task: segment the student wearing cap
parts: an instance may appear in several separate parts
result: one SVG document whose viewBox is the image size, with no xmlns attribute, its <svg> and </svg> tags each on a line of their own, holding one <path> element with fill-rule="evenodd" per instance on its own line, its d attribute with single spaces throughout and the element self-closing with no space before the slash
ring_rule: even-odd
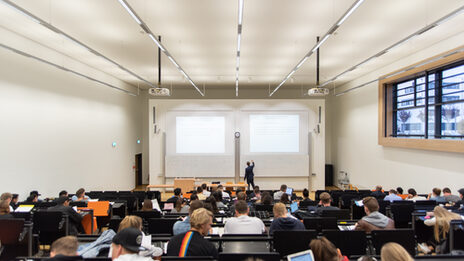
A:
<svg viewBox="0 0 464 261">
<path fill-rule="evenodd" d="M 169 256 L 177 256 L 181 257 L 194 256 L 211 256 L 216 259 L 218 255 L 218 251 L 212 243 L 204 238 L 209 232 L 211 228 L 213 217 L 212 213 L 204 208 L 194 210 L 190 217 L 190 222 L 191 228 L 188 232 L 172 237 L 168 243 L 167 254 Z"/>
<path fill-rule="evenodd" d="M 111 256 L 112 260 L 123 261 L 149 261 L 154 260 L 149 257 L 145 257 L 138 254 L 138 253 L 145 248 L 141 247 L 143 235 L 141 231 L 136 228 L 130 227 L 122 230 L 115 235 L 112 240 L 112 251 Z"/>
<path fill-rule="evenodd" d="M 48 208 L 48 211 L 52 211 L 61 212 L 67 215 L 68 215 L 69 221 L 69 234 L 72 235 L 77 235 L 79 231 L 84 232 L 81 222 L 82 218 L 73 208 L 68 205 L 70 201 L 68 197 L 61 197 L 57 199 L 56 198 L 57 205 L 52 207 Z"/>
</svg>

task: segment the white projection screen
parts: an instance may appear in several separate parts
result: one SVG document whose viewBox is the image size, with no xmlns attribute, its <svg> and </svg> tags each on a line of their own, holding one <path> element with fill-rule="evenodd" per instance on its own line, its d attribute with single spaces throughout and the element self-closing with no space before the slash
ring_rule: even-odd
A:
<svg viewBox="0 0 464 261">
<path fill-rule="evenodd" d="M 165 159 L 166 173 L 166 177 L 234 177 L 234 171 L 233 136 L 234 130 L 233 121 L 234 117 L 231 111 L 169 111 L 166 116 L 167 129 L 166 130 L 166 155 Z"/>
<path fill-rule="evenodd" d="M 308 120 L 308 111 L 242 111 L 241 114 L 241 150 L 241 162 L 253 160 L 257 163 L 254 172 L 257 177 L 290 176 L 309 176 L 309 170 L 308 139 L 309 133 Z M 241 170 L 240 175 L 244 175 L 243 170 Z"/>
<path fill-rule="evenodd" d="M 249 115 L 250 137 L 250 153 L 265 152 L 273 152 L 278 153 L 293 152 L 298 153 L 300 148 L 299 145 L 299 122 L 300 118 L 298 114 L 287 115 L 285 114 L 277 115 L 255 114 Z"/>
</svg>

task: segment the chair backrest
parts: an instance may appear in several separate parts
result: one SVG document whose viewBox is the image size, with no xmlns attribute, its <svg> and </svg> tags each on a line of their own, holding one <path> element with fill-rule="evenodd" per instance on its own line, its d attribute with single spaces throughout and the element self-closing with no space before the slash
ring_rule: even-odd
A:
<svg viewBox="0 0 464 261">
<path fill-rule="evenodd" d="M 397 201 L 399 202 L 395 202 L 391 203 L 390 207 L 393 218 L 395 222 L 395 227 L 400 228 L 409 228 L 408 223 L 412 221 L 412 213 L 414 210 L 414 203 L 410 201 Z"/>
<path fill-rule="evenodd" d="M 178 219 L 170 218 L 152 218 L 148 219 L 148 233 L 151 234 L 163 234 L 172 235 L 173 233 L 173 227 L 174 223 L 178 221 Z"/>
<path fill-rule="evenodd" d="M 299 208 L 301 209 L 305 209 L 309 206 L 317 206 L 318 202 L 316 201 L 300 201 L 299 204 Z"/>
<path fill-rule="evenodd" d="M 63 213 L 58 211 L 36 211 L 33 215 L 33 219 L 34 229 L 35 231 L 46 232 L 52 232 L 59 231 L 63 229 L 64 229 L 63 217 L 64 217 Z"/>
<path fill-rule="evenodd" d="M 323 230 L 323 235 L 330 241 L 338 248 L 339 248 L 344 255 L 349 256 L 356 255 L 361 256 L 366 254 L 367 242 L 366 235 L 364 231 L 351 231 L 329 230 Z"/>
<path fill-rule="evenodd" d="M 308 250 L 310 241 L 317 238 L 317 231 L 313 230 L 293 231 L 278 231 L 280 230 L 274 232 L 273 239 L 273 246 L 276 252 L 279 252 L 280 256 L 283 257 L 293 253 L 302 252 L 300 251 Z"/>
<path fill-rule="evenodd" d="M 75 207 L 79 207 L 86 208 L 87 206 L 87 202 L 85 201 L 73 201 L 72 203 L 71 201 L 69 205 L 72 207 L 77 206 Z"/>
<path fill-rule="evenodd" d="M 148 221 L 148 219 L 153 218 L 161 218 L 161 213 L 158 211 L 136 211 L 131 214 L 141 217 L 143 220 Z"/>
<path fill-rule="evenodd" d="M 321 216 L 324 217 L 334 217 L 338 220 L 345 219 L 350 219 L 350 210 L 346 209 L 342 209 L 338 210 L 323 210 Z"/>
<path fill-rule="evenodd" d="M 280 261 L 280 257 L 279 253 L 273 252 L 265 252 L 261 253 L 219 253 L 218 261 L 235 261 L 240 260 L 238 261 L 245 260 L 251 258 L 251 260 L 275 261 Z"/>
<path fill-rule="evenodd" d="M 461 218 L 461 220 L 452 220 L 449 235 L 449 241 L 450 251 L 457 250 L 464 250 L 464 222 Z"/>
<path fill-rule="evenodd" d="M 108 216 L 109 206 L 109 201 L 89 201 L 87 207 L 94 210 L 94 216 L 98 217 L 99 216 Z"/>
<path fill-rule="evenodd" d="M 416 245 L 415 241 L 414 232 L 412 229 L 397 229 L 395 230 L 375 230 L 371 231 L 372 243 L 376 254 L 380 254 L 381 247 L 385 244 L 389 242 L 395 242 L 399 244 L 405 248 L 412 256 L 415 256 L 415 249 Z"/>
<path fill-rule="evenodd" d="M 0 242 L 5 245 L 18 243 L 19 238 L 22 231 L 23 231 L 25 220 L 23 219 L 18 219 L 12 218 L 14 219 L 0 219 Z"/>
<path fill-rule="evenodd" d="M 273 210 L 273 205 L 261 204 L 255 204 L 255 210 L 258 211 L 264 211 L 271 212 L 272 214 Z"/>
<path fill-rule="evenodd" d="M 324 191 L 325 192 L 329 193 L 331 191 L 325 190 L 316 190 L 315 195 L 315 201 L 319 201 L 320 199 L 320 193 L 321 195 Z"/>
<path fill-rule="evenodd" d="M 111 218 L 109 224 L 109 229 L 111 229 L 115 231 L 118 231 L 119 226 L 120 222 L 121 224 L 122 218 Z"/>
<path fill-rule="evenodd" d="M 315 230 L 319 232 L 320 232 L 324 229 L 337 229 L 337 219 L 334 217 L 308 217 L 303 219 L 303 223 L 304 223 L 306 229 L 311 230 Z"/>
</svg>

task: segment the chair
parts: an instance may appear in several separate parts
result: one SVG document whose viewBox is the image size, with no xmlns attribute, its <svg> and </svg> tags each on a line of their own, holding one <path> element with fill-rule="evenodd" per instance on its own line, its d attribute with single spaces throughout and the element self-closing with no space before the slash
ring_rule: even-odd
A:
<svg viewBox="0 0 464 261">
<path fill-rule="evenodd" d="M 170 218 L 151 218 L 149 219 L 148 220 L 148 233 L 150 234 L 154 234 L 173 235 L 173 227 L 174 223 L 178 221 L 178 219 Z"/>
<path fill-rule="evenodd" d="M 315 201 L 317 201 L 317 203 L 320 199 L 320 193 L 321 195 L 324 191 L 325 192 L 329 193 L 331 191 L 327 190 L 316 190 L 315 195 Z"/>
<path fill-rule="evenodd" d="M 18 255 L 25 255 L 32 256 L 32 233 L 31 224 L 26 225 L 24 219 L 19 219 L 13 218 L 11 219 L 0 219 L 0 238 L 1 246 L 3 249 L 0 253 L 0 260 L 9 260 L 14 257 Z M 27 234 L 28 237 L 27 244 L 23 244 Z"/>
<path fill-rule="evenodd" d="M 346 219 L 344 220 L 350 219 L 350 210 L 346 209 L 342 209 L 338 210 L 323 210 L 321 216 L 324 217 L 334 217 L 338 220 L 341 220 Z"/>
<path fill-rule="evenodd" d="M 452 220 L 450 224 L 449 241 L 449 243 L 450 251 L 457 250 L 464 250 L 464 221 L 462 220 Z"/>
<path fill-rule="evenodd" d="M 419 200 L 415 202 L 414 205 L 415 210 L 422 210 L 433 211 L 433 210 L 437 204 L 438 203 L 434 200 Z"/>
<path fill-rule="evenodd" d="M 308 208 L 306 207 L 313 206 L 317 206 L 318 202 L 316 201 L 300 201 L 299 204 L 299 209 L 303 209 L 305 210 Z"/>
<path fill-rule="evenodd" d="M 34 213 L 33 218 L 33 227 L 34 233 L 39 234 L 39 242 L 43 245 L 50 245 L 54 241 L 60 237 L 68 235 L 68 216 L 60 212 L 40 210 Z"/>
<path fill-rule="evenodd" d="M 391 202 L 390 208 L 393 218 L 395 222 L 395 227 L 398 228 L 410 228 L 409 224 L 412 220 L 412 213 L 414 210 L 414 203 L 411 201 L 396 201 L 392 203 Z"/>
<path fill-rule="evenodd" d="M 72 207 L 76 206 L 77 207 L 86 208 L 87 206 L 87 202 L 85 201 L 73 201 L 72 203 L 71 201 L 69 205 Z"/>
<path fill-rule="evenodd" d="M 416 242 L 413 229 L 397 229 L 395 230 L 375 230 L 371 231 L 372 243 L 376 254 L 380 254 L 380 251 L 383 245 L 389 242 L 395 242 L 399 244 L 405 248 L 405 250 L 409 252 L 411 256 L 415 256 L 416 252 Z"/>
<path fill-rule="evenodd" d="M 367 242 L 366 235 L 364 231 L 350 231 L 328 230 L 323 230 L 322 234 L 338 248 L 339 248 L 344 255 L 348 256 L 357 255 L 361 256 L 366 254 Z"/>
<path fill-rule="evenodd" d="M 114 231 L 118 231 L 119 226 L 120 222 L 121 224 L 122 218 L 111 218 L 109 223 L 109 227 L 107 228 L 114 230 Z"/>
<path fill-rule="evenodd" d="M 92 209 L 93 209 L 94 213 L 94 217 L 98 218 L 97 219 L 97 224 L 100 229 L 108 223 L 110 219 L 109 213 L 110 205 L 109 201 L 89 201 L 88 204 L 87 208 Z"/>
<path fill-rule="evenodd" d="M 315 231 L 320 232 L 324 229 L 337 229 L 337 219 L 334 217 L 310 217 L 302 219 L 304 224 L 306 229 L 311 230 L 317 230 Z"/>
<path fill-rule="evenodd" d="M 239 261 L 246 260 L 250 258 L 253 260 L 274 261 L 280 261 L 280 257 L 279 253 L 273 252 L 265 252 L 261 253 L 219 253 L 218 261 Z"/>
<path fill-rule="evenodd" d="M 272 213 L 273 211 L 273 205 L 257 204 L 255 204 L 254 207 L 255 207 L 255 211 L 266 211 Z"/>
<path fill-rule="evenodd" d="M 274 232 L 273 241 L 273 246 L 275 251 L 279 252 L 280 256 L 283 257 L 293 253 L 300 252 L 308 249 L 310 241 L 317 238 L 317 231 L 313 230 L 295 231 L 278 231 L 280 230 Z"/>
</svg>

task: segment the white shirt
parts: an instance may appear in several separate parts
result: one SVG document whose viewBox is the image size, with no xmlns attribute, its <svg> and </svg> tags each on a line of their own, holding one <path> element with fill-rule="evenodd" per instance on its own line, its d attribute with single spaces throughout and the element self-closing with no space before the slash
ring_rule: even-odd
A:
<svg viewBox="0 0 464 261">
<path fill-rule="evenodd" d="M 278 191 L 274 193 L 274 198 L 273 196 L 274 200 L 280 200 L 282 196 L 284 193 L 283 191 Z"/>
<path fill-rule="evenodd" d="M 222 191 L 222 197 L 225 198 L 230 198 L 230 195 L 226 192 Z"/>
<path fill-rule="evenodd" d="M 153 259 L 149 257 L 139 256 L 141 255 L 135 254 L 123 254 L 125 255 L 121 255 L 115 259 L 112 260 L 115 261 L 153 261 Z"/>
<path fill-rule="evenodd" d="M 416 202 L 414 201 L 420 200 L 418 201 L 423 200 L 428 200 L 424 197 L 418 196 L 416 196 L 412 198 L 406 198 L 406 200 L 412 201 Z"/>
<path fill-rule="evenodd" d="M 207 197 L 209 197 L 211 194 L 212 193 L 206 190 L 202 190 L 204 191 L 202 192 L 204 196 L 205 195 Z"/>
<path fill-rule="evenodd" d="M 247 215 L 241 215 L 243 216 L 235 217 L 230 219 L 225 223 L 224 230 L 224 234 L 261 234 L 266 231 L 265 230 L 265 226 L 262 220 L 256 217 L 250 217 Z"/>
</svg>

